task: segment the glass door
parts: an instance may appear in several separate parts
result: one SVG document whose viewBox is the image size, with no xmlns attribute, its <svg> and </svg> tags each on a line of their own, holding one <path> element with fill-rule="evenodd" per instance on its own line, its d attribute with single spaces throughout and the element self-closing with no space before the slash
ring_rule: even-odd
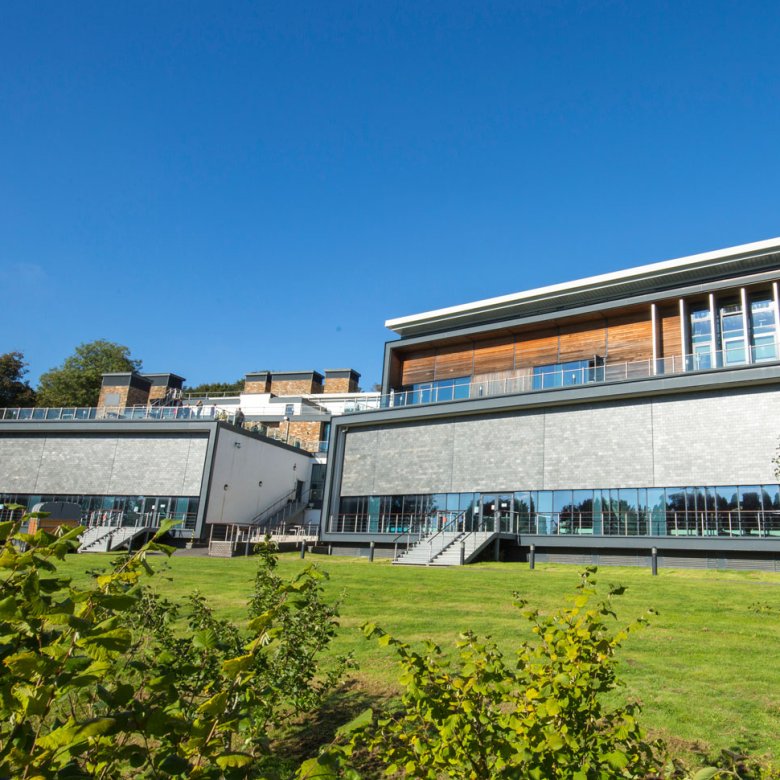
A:
<svg viewBox="0 0 780 780">
<path fill-rule="evenodd" d="M 507 493 L 505 494 L 486 494 L 482 496 L 481 507 L 481 530 L 492 532 L 513 533 L 512 510 L 513 494 Z"/>
</svg>

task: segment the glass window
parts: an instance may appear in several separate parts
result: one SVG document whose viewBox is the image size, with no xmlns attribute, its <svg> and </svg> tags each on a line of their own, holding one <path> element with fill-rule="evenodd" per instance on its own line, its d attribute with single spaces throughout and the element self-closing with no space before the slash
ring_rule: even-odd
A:
<svg viewBox="0 0 780 780">
<path fill-rule="evenodd" d="M 470 377 L 467 376 L 454 379 L 453 382 L 453 395 L 454 399 L 466 399 L 469 397 L 470 383 Z"/>
<path fill-rule="evenodd" d="M 712 367 L 712 323 L 709 305 L 703 304 L 696 304 L 690 311 L 691 350 L 693 355 L 693 370 L 704 370 Z"/>
<path fill-rule="evenodd" d="M 753 535 L 761 534 L 763 525 L 763 519 L 761 515 L 762 506 L 761 501 L 761 489 L 757 486 L 744 486 L 739 488 L 739 501 L 741 528 L 742 533 Z"/>
<path fill-rule="evenodd" d="M 667 527 L 669 535 L 683 535 L 687 534 L 686 495 L 685 489 L 675 488 L 666 490 L 667 502 Z"/>
<path fill-rule="evenodd" d="M 534 390 L 547 389 L 564 386 L 572 386 L 586 383 L 594 379 L 592 362 L 587 360 L 580 360 L 563 363 L 550 364 L 534 367 L 533 372 L 532 386 Z"/>
<path fill-rule="evenodd" d="M 522 491 L 514 493 L 514 511 L 518 533 L 528 533 L 532 532 L 531 523 L 531 519 L 533 503 L 531 497 L 532 494 L 526 491 Z"/>
<path fill-rule="evenodd" d="M 729 303 L 722 306 L 720 310 L 723 357 L 724 366 L 745 363 L 744 325 L 742 309 L 740 303 Z"/>
<path fill-rule="evenodd" d="M 574 490 L 572 496 L 572 522 L 573 532 L 579 534 L 594 534 L 593 517 L 593 490 Z"/>
<path fill-rule="evenodd" d="M 757 361 L 772 360 L 776 358 L 775 308 L 773 299 L 762 295 L 753 297 L 750 304 L 751 345 L 753 352 L 753 360 Z"/>
<path fill-rule="evenodd" d="M 666 500 L 664 488 L 647 488 L 647 503 L 650 519 L 650 527 L 649 531 L 651 535 L 664 535 L 667 533 L 666 522 Z"/>
</svg>

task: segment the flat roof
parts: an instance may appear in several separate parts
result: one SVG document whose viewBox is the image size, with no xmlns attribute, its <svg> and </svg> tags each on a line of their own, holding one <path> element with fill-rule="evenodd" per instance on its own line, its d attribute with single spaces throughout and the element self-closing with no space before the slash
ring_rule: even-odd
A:
<svg viewBox="0 0 780 780">
<path fill-rule="evenodd" d="M 391 319 L 385 322 L 386 327 L 401 335 L 414 335 L 491 320 L 530 314 L 537 309 L 568 306 L 621 295 L 638 294 L 647 290 L 730 272 L 750 267 L 750 261 L 764 259 L 769 262 L 780 260 L 780 237 L 634 267 L 618 271 L 430 311 Z"/>
</svg>

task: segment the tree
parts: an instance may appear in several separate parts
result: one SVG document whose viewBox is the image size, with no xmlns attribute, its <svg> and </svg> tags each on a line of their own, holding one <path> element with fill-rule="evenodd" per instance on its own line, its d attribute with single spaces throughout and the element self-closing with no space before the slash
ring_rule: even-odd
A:
<svg viewBox="0 0 780 780">
<path fill-rule="evenodd" d="M 238 395 L 244 390 L 245 383 L 245 379 L 240 379 L 233 382 L 219 382 L 205 383 L 192 387 L 184 387 L 185 392 L 194 395 L 204 395 L 234 393 Z"/>
<path fill-rule="evenodd" d="M 104 340 L 97 340 L 77 346 L 73 355 L 67 358 L 61 366 L 50 370 L 41 376 L 37 398 L 38 406 L 54 407 L 73 406 L 91 407 L 97 405 L 102 381 L 102 373 L 136 371 L 141 368 L 141 361 L 131 359 L 129 347 Z"/>
<path fill-rule="evenodd" d="M 23 353 L 16 351 L 0 355 L 0 407 L 13 407 L 34 406 L 36 397 L 35 392 L 23 377 L 28 373 Z"/>
</svg>

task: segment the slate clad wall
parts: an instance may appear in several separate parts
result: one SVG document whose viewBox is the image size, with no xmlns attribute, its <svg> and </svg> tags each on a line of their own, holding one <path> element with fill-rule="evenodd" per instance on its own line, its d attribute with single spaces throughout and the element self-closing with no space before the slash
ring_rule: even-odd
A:
<svg viewBox="0 0 780 780">
<path fill-rule="evenodd" d="M 351 429 L 347 435 L 341 495 L 401 494 L 531 489 L 756 484 L 777 482 L 771 463 L 779 442 L 780 391 L 769 388 L 753 388 L 612 402 L 487 416 L 474 416 L 440 421 L 377 426 L 371 429 Z"/>
<path fill-rule="evenodd" d="M 0 492 L 39 494 L 153 495 L 192 496 L 200 493 L 208 439 L 204 436 L 89 436 L 48 435 L 0 438 Z"/>
</svg>

